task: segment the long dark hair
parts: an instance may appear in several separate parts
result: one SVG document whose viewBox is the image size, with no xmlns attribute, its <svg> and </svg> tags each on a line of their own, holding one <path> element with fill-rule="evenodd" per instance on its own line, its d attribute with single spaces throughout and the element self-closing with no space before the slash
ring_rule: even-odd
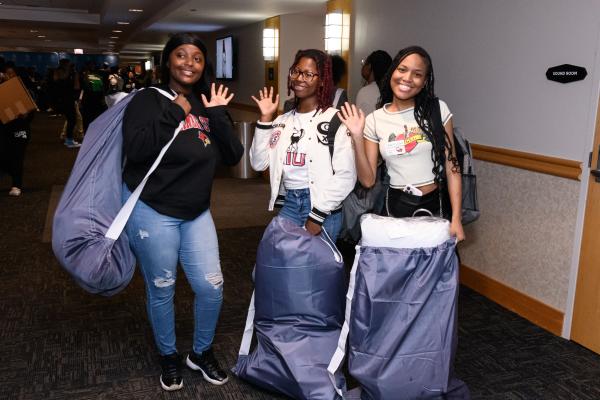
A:
<svg viewBox="0 0 600 400">
<path fill-rule="evenodd" d="M 333 86 L 331 59 L 327 54 L 320 50 L 314 49 L 309 49 L 305 50 L 300 50 L 296 53 L 294 61 L 289 69 L 290 73 L 298 64 L 301 58 L 310 58 L 316 63 L 319 77 L 321 84 L 317 89 L 318 109 L 323 111 L 330 107 L 332 98 Z M 288 72 L 288 80 L 287 84 L 288 90 L 288 95 L 290 95 L 292 91 L 292 81 Z M 299 99 L 295 98 L 295 107 L 297 107 Z"/>
<path fill-rule="evenodd" d="M 371 69 L 373 73 L 374 79 L 380 91 L 382 90 L 382 85 L 386 85 L 382 78 L 384 77 L 390 66 L 392 62 L 392 58 L 386 51 L 382 50 L 376 50 L 371 53 L 365 60 L 365 65 L 370 65 Z"/>
<path fill-rule="evenodd" d="M 434 92 L 434 72 L 431 58 L 424 48 L 417 46 L 410 46 L 399 51 L 393 60 L 390 67 L 382 80 L 381 94 L 380 101 L 378 108 L 393 101 L 393 94 L 390 83 L 392 75 L 404 58 L 412 54 L 418 54 L 424 61 L 427 69 L 424 88 L 415 96 L 414 116 L 417 123 L 432 144 L 432 151 L 431 156 L 433 163 L 433 167 L 432 171 L 434 175 L 436 184 L 441 185 L 445 182 L 445 173 L 446 151 L 449 155 L 449 159 L 452 163 L 452 171 L 457 172 L 461 170 L 457 159 L 453 155 L 453 148 L 448 135 L 443 127 L 436 131 L 435 127 L 439 124 L 434 124 L 432 116 L 434 107 L 440 106 Z"/>
<path fill-rule="evenodd" d="M 192 90 L 196 95 L 205 94 L 208 98 L 210 93 L 209 86 L 207 79 L 207 70 L 210 71 L 212 66 L 208 57 L 206 46 L 195 33 L 177 33 L 170 38 L 163 49 L 161 57 L 161 83 L 168 85 L 170 78 L 169 56 L 178 47 L 185 44 L 190 44 L 196 46 L 203 54 L 205 61 L 205 65 L 201 77 L 193 86 Z"/>
</svg>

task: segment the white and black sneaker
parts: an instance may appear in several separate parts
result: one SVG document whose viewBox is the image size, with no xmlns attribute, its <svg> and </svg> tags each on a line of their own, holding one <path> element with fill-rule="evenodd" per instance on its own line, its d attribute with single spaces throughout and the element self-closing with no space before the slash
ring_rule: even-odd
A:
<svg viewBox="0 0 600 400">
<path fill-rule="evenodd" d="M 177 353 L 173 353 L 173 354 L 162 356 L 160 361 L 161 367 L 162 372 L 160 378 L 160 383 L 162 388 L 167 391 L 173 391 L 181 389 L 183 386 L 183 381 L 181 371 L 181 362 L 180 357 Z"/>
<path fill-rule="evenodd" d="M 199 355 L 192 351 L 187 355 L 186 364 L 190 369 L 201 372 L 205 380 L 216 385 L 224 385 L 228 380 L 228 375 L 222 370 L 214 356 L 212 348 L 209 348 Z"/>
</svg>

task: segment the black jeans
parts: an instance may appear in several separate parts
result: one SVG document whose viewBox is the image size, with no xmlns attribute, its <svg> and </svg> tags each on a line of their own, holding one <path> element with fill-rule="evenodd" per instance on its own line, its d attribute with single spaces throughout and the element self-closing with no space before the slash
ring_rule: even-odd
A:
<svg viewBox="0 0 600 400">
<path fill-rule="evenodd" d="M 451 219 L 451 207 L 448 192 L 445 190 L 436 189 L 422 196 L 417 196 L 407 193 L 400 189 L 396 189 L 389 187 L 386 196 L 386 211 L 388 216 L 399 218 L 417 216 L 428 215 L 424 212 L 414 213 L 421 209 L 429 210 L 435 216 L 442 217 L 449 220 Z M 440 204 L 443 212 L 440 215 Z"/>
</svg>

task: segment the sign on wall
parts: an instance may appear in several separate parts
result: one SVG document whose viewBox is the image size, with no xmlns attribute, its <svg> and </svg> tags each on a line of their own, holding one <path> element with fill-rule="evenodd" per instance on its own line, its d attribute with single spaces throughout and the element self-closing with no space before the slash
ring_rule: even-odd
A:
<svg viewBox="0 0 600 400">
<path fill-rule="evenodd" d="M 561 83 L 569 83 L 582 80 L 587 76 L 587 72 L 584 67 L 576 66 L 568 64 L 561 65 L 549 68 L 546 72 L 547 79 L 553 81 Z"/>
</svg>

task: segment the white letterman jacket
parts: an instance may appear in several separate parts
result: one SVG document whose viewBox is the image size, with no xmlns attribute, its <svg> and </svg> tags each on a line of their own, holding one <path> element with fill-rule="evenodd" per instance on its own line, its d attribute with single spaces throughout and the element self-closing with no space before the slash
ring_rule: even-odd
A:
<svg viewBox="0 0 600 400">
<path fill-rule="evenodd" d="M 323 112 L 317 110 L 305 129 L 307 136 L 307 154 L 311 208 L 309 219 L 320 225 L 331 212 L 340 209 L 342 202 L 354 187 L 356 180 L 356 174 L 354 154 L 350 137 L 345 126 L 341 124 L 335 135 L 333 158 L 331 157 L 327 143 L 327 133 L 329 122 L 339 110 L 331 107 Z M 250 159 L 252 167 L 257 171 L 263 171 L 270 167 L 271 196 L 268 209 L 272 211 L 275 206 L 282 206 L 286 192 L 283 186 L 283 164 L 287 149 L 291 141 L 294 123 L 294 110 L 277 117 L 272 123 L 257 123 L 252 145 L 250 149 Z"/>
</svg>

